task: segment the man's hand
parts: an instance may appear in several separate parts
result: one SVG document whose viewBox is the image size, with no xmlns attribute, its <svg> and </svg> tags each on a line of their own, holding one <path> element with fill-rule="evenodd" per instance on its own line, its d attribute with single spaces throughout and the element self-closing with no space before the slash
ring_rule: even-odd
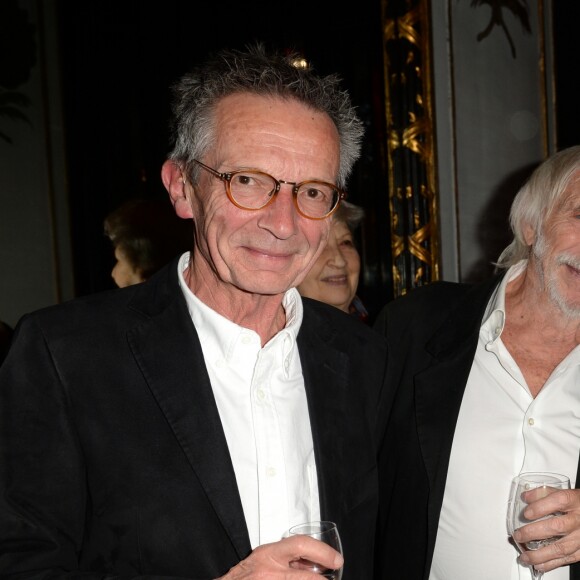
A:
<svg viewBox="0 0 580 580">
<path fill-rule="evenodd" d="M 295 567 L 300 559 L 315 562 L 331 570 L 341 568 L 343 564 L 343 559 L 342 555 L 323 542 L 307 536 L 300 535 L 286 538 L 276 542 L 257 547 L 249 556 L 234 567 L 224 576 L 216 580 L 281 580 L 285 579 L 300 580 L 316 580 L 321 578 L 319 574 Z"/>
<path fill-rule="evenodd" d="M 539 549 L 525 551 L 520 557 L 520 561 L 527 565 L 533 565 L 537 570 L 545 572 L 580 561 L 580 489 L 559 490 L 537 500 L 534 496 L 535 489 L 530 491 L 527 498 L 530 502 L 524 512 L 525 519 L 533 520 L 556 512 L 561 515 L 525 525 L 514 533 L 514 540 L 523 546 L 528 541 L 550 538 L 555 536 L 560 537 L 557 541 Z"/>
</svg>

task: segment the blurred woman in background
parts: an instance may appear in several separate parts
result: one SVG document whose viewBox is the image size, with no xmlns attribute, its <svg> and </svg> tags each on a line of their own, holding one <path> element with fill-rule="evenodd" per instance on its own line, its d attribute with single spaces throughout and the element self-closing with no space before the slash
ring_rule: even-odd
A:
<svg viewBox="0 0 580 580">
<path fill-rule="evenodd" d="M 193 243 L 191 221 L 178 218 L 168 200 L 138 199 L 131 199 L 110 213 L 104 220 L 104 233 L 112 241 L 116 262 L 110 274 L 118 287 L 124 287 L 144 281 L 173 258 L 191 249 Z"/>
<path fill-rule="evenodd" d="M 355 315 L 365 322 L 369 315 L 356 294 L 358 286 L 361 265 L 360 256 L 355 243 L 354 233 L 364 217 L 364 210 L 359 206 L 343 201 L 332 217 L 333 221 L 327 246 L 298 288 L 301 295 L 327 303 L 344 311 Z"/>
</svg>

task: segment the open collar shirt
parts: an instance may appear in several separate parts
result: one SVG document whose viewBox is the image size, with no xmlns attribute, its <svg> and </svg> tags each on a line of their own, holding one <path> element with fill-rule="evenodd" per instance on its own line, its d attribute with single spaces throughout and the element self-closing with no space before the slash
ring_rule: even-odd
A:
<svg viewBox="0 0 580 580">
<path fill-rule="evenodd" d="M 550 471 L 568 475 L 574 488 L 579 458 L 580 436 L 580 346 L 576 347 L 554 370 L 535 399 L 531 395 L 523 375 L 501 339 L 506 317 L 505 306 L 505 293 L 508 283 L 524 272 L 528 262 L 522 261 L 510 269 L 490 299 L 480 332 L 476 353 L 463 398 L 454 436 L 430 580 L 488 580 L 492 578 L 506 580 L 530 580 L 530 569 L 517 563 L 517 551 L 510 543 L 506 527 L 506 513 L 511 480 L 513 476 L 525 471 Z M 562 567 L 544 574 L 544 580 L 569 580 L 569 567 Z"/>
<path fill-rule="evenodd" d="M 234 469 L 252 547 L 279 540 L 292 525 L 320 519 L 319 496 L 311 430 L 303 375 L 296 341 L 303 317 L 302 301 L 297 289 L 290 289 L 284 294 L 283 305 L 286 312 L 286 326 L 262 347 L 260 337 L 256 332 L 238 325 L 211 309 L 192 293 L 182 275 L 189 262 L 189 253 L 185 253 L 178 263 L 179 282 L 199 338 Z"/>
</svg>

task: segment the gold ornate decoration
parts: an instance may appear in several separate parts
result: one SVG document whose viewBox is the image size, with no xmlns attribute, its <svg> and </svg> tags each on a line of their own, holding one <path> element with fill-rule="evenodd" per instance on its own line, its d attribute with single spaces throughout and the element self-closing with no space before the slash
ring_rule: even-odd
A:
<svg viewBox="0 0 580 580">
<path fill-rule="evenodd" d="M 428 0 L 382 0 L 383 48 L 387 134 L 387 151 L 389 199 L 394 296 L 405 294 L 408 290 L 439 279 L 440 264 L 439 258 L 438 206 L 435 185 L 435 163 L 431 73 Z"/>
</svg>

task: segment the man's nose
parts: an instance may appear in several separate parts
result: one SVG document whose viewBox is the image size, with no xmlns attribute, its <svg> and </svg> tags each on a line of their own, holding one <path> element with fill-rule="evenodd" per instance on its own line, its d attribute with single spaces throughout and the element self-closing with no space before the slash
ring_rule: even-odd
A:
<svg viewBox="0 0 580 580">
<path fill-rule="evenodd" d="M 287 239 L 296 233 L 297 229 L 297 222 L 298 214 L 293 197 L 292 185 L 282 183 L 281 187 L 274 201 L 264 209 L 259 210 L 261 214 L 258 221 L 259 226 L 271 231 L 278 239 Z"/>
</svg>

